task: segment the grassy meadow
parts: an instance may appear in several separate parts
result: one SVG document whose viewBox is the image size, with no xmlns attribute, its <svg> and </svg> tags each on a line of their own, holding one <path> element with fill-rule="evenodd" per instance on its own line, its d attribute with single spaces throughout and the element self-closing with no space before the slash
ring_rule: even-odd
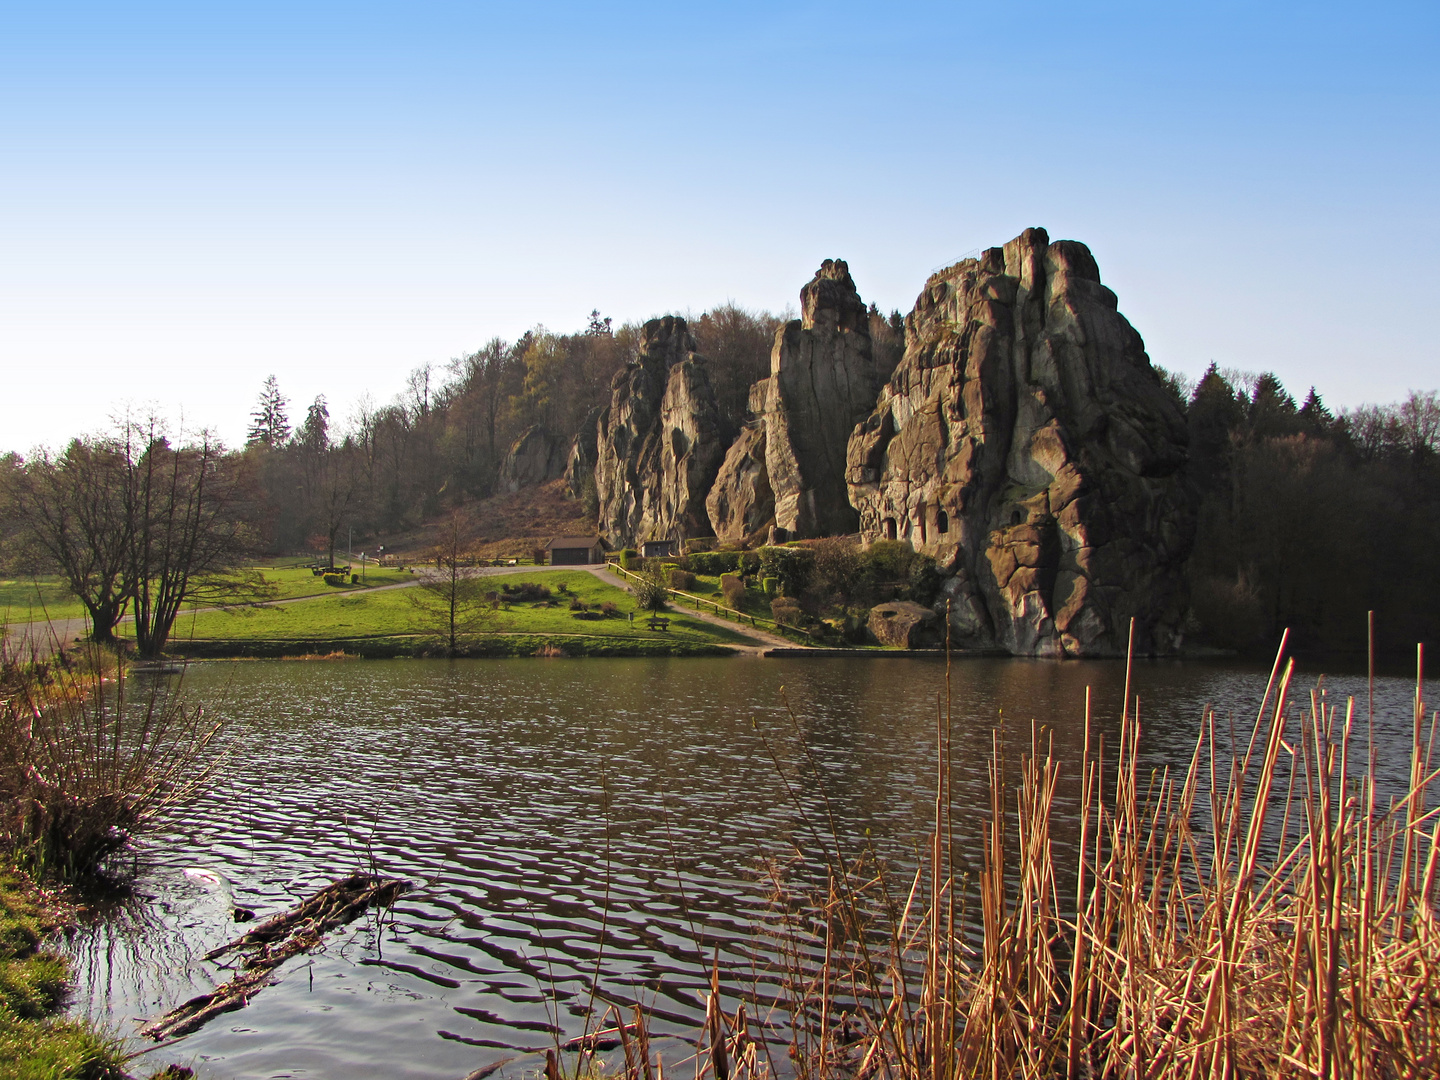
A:
<svg viewBox="0 0 1440 1080">
<path fill-rule="evenodd" d="M 0 578 L 0 623 L 16 623 L 64 619 L 84 618 L 86 611 L 57 577 L 43 577 L 38 579 L 24 578 Z"/>
<path fill-rule="evenodd" d="M 754 644 L 739 633 L 709 624 L 671 609 L 666 615 L 670 620 L 668 631 L 650 630 L 638 612 L 633 623 L 628 617 L 635 607 L 629 594 L 582 571 L 538 569 L 520 574 L 498 575 L 485 579 L 485 589 L 504 596 L 503 587 L 528 582 L 543 584 L 551 590 L 550 607 L 543 602 L 513 602 L 484 612 L 472 631 L 476 634 L 598 638 L 630 642 L 663 640 L 701 644 Z M 177 622 L 174 637 L 178 645 L 188 639 L 245 642 L 287 640 L 313 641 L 437 634 L 436 617 L 417 607 L 418 588 L 374 591 L 335 589 L 332 594 L 271 606 L 245 606 L 184 616 Z M 607 602 L 615 605 L 620 614 L 601 618 L 580 618 L 570 607 L 571 598 L 577 598 L 592 611 Z M 396 576 L 414 580 L 407 572 Z"/>
</svg>

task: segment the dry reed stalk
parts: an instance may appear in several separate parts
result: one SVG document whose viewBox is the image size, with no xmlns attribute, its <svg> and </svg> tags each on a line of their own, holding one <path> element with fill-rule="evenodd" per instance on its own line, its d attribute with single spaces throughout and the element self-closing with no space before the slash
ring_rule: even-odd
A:
<svg viewBox="0 0 1440 1080">
<path fill-rule="evenodd" d="M 1214 712 L 1207 709 L 1184 773 L 1143 770 L 1140 704 L 1131 698 L 1131 664 L 1113 761 L 1093 731 L 1087 691 L 1073 910 L 1060 910 L 1053 832 L 1060 767 L 1047 734 L 1035 728 L 1012 785 L 997 735 L 992 744 L 989 815 L 982 823 L 978 946 L 956 930 L 947 710 L 938 722 L 935 816 L 904 905 L 895 904 L 886 874 L 869 856 L 847 861 L 836 847 L 823 853 L 831 872 L 827 895 L 807 903 L 776 886 L 787 908 L 781 934 L 796 1073 L 808 1079 L 850 1076 L 927 1080 L 1070 1077 L 1162 1080 L 1256 1077 L 1359 1080 L 1440 1075 L 1440 938 L 1435 887 L 1440 868 L 1440 809 L 1429 804 L 1438 717 L 1425 729 L 1423 650 L 1418 656 L 1407 785 L 1382 809 L 1371 699 L 1363 734 L 1354 701 L 1332 703 L 1321 685 L 1302 706 L 1291 701 L 1295 670 L 1282 643 L 1251 732 L 1221 747 Z M 842 1039 L 837 1013 L 860 1025 L 857 1038 Z"/>
</svg>

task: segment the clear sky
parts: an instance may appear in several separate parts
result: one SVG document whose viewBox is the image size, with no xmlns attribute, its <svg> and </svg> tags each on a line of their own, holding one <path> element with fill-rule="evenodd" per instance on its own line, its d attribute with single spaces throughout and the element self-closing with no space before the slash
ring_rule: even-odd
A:
<svg viewBox="0 0 1440 1080">
<path fill-rule="evenodd" d="M 1440 384 L 1437 332 L 1440 123 L 1440 4 L 1418 3 L 911 2 L 318 4 L 10 3 L 0 17 L 0 451 L 59 444 L 129 406 L 159 408 L 238 444 L 264 378 L 274 372 L 296 418 L 319 392 L 342 422 L 362 392 L 386 402 L 415 366 L 447 360 L 534 325 L 579 330 L 592 307 L 622 321 L 725 302 L 783 310 L 825 257 L 845 257 L 864 299 L 907 312 L 930 271 L 1033 225 L 1088 244 L 1156 362 L 1195 376 L 1209 363 L 1274 372 L 1298 395 L 1314 383 L 1333 406 L 1390 401 Z"/>
</svg>

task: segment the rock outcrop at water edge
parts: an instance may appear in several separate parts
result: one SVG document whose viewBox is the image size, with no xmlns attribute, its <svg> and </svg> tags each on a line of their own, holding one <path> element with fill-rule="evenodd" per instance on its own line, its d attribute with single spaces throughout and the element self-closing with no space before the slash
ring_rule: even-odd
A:
<svg viewBox="0 0 1440 1080">
<path fill-rule="evenodd" d="M 1073 241 L 1050 242 L 1042 229 L 1031 229 L 1009 243 L 932 275 L 907 320 L 905 355 L 874 409 L 848 441 L 848 490 L 865 541 L 899 538 L 936 557 L 949 576 L 939 610 L 948 598 L 955 644 L 1002 647 L 1019 655 L 1116 655 L 1125 652 L 1129 619 L 1135 616 L 1141 652 L 1169 652 L 1180 645 L 1187 606 L 1182 571 L 1194 531 L 1184 475 L 1187 435 L 1181 407 L 1151 366 L 1140 336 L 1120 313 L 1087 247 Z"/>
<path fill-rule="evenodd" d="M 668 316 L 644 324 L 638 355 L 613 381 L 610 407 L 598 422 L 595 475 L 600 531 L 613 546 L 628 546 L 652 539 L 682 539 L 713 535 L 704 502 L 720 466 L 726 449 L 719 413 L 703 359 L 696 354 L 694 341 L 683 318 Z"/>
</svg>

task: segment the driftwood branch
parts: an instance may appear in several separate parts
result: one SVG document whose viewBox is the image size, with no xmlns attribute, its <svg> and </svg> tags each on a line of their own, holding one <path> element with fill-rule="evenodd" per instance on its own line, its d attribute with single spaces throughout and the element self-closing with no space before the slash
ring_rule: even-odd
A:
<svg viewBox="0 0 1440 1080">
<path fill-rule="evenodd" d="M 165 1014 L 148 1021 L 140 1030 L 141 1035 L 157 1040 L 193 1033 L 216 1015 L 246 1006 L 252 996 L 271 981 L 272 971 L 292 956 L 316 950 L 327 932 L 355 920 L 371 907 L 388 907 L 411 886 L 409 882 L 359 872 L 328 885 L 292 909 L 273 916 L 231 942 L 204 955 L 207 961 L 234 951 L 244 954 L 242 973 L 208 993 L 193 998 Z"/>
</svg>

